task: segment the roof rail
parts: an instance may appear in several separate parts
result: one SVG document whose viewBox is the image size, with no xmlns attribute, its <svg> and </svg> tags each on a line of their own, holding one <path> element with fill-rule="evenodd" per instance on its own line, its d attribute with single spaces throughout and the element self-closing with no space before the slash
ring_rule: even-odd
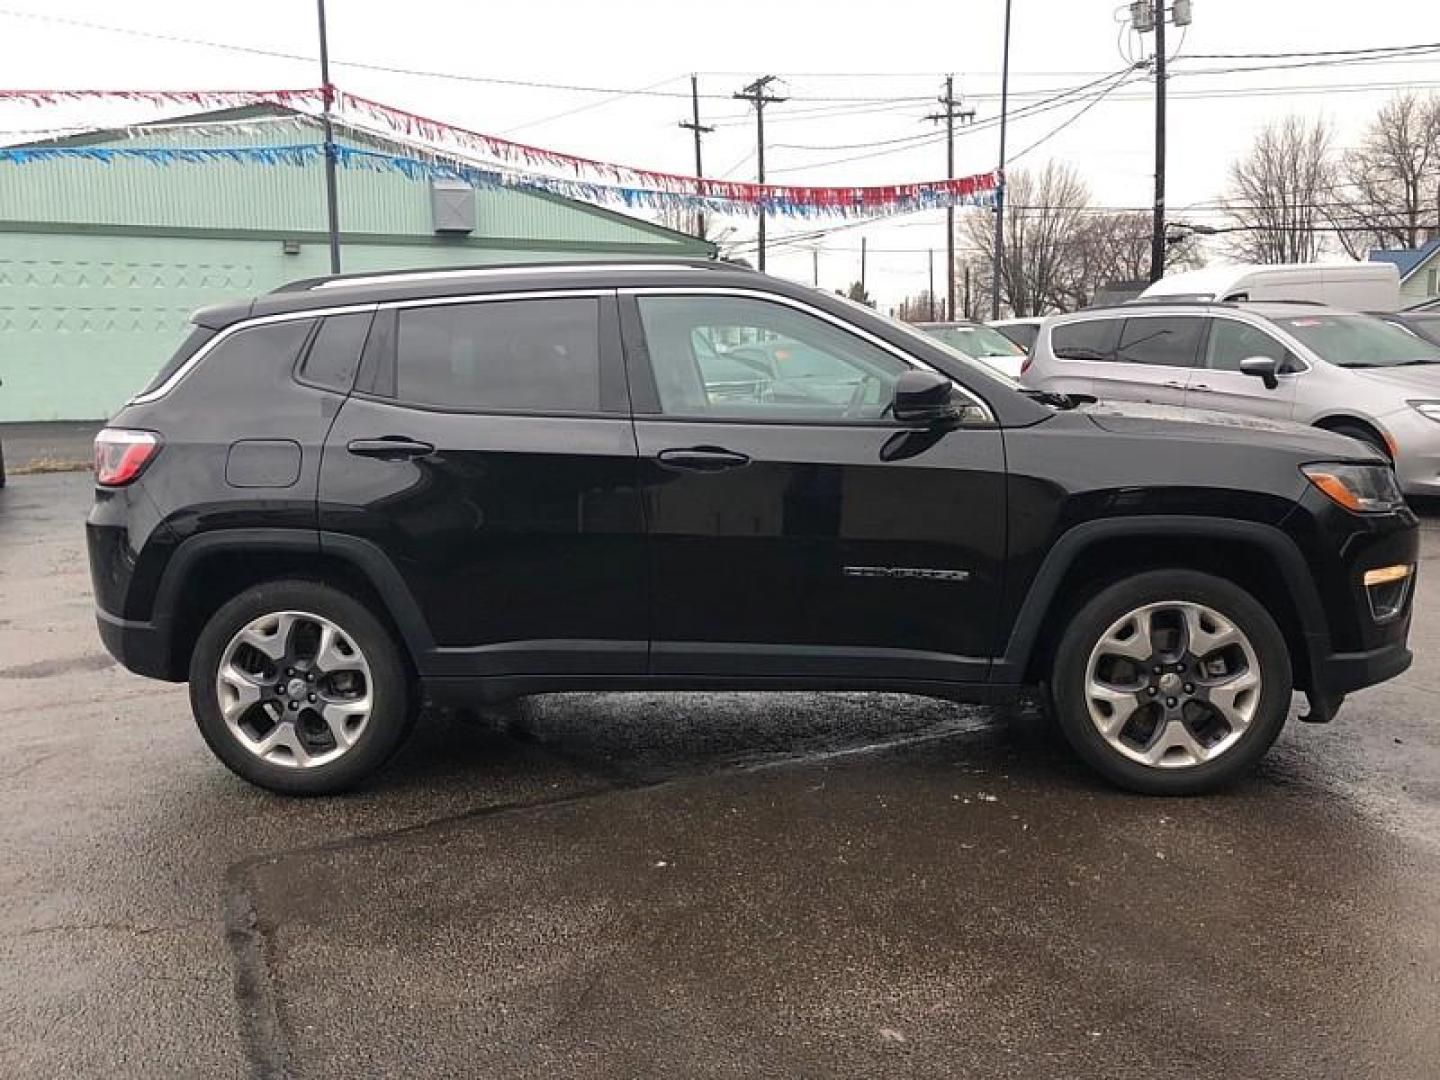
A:
<svg viewBox="0 0 1440 1080">
<path fill-rule="evenodd" d="M 573 272 L 595 269 L 621 270 L 626 269 L 646 270 L 678 268 L 738 270 L 747 268 L 740 264 L 714 259 L 660 256 L 653 258 L 626 260 L 573 260 L 542 262 L 525 262 L 463 266 L 387 270 L 322 276 L 296 280 L 277 287 L 272 293 L 303 292 L 326 288 L 392 283 L 417 280 L 491 276 L 500 274 Z"/>
</svg>

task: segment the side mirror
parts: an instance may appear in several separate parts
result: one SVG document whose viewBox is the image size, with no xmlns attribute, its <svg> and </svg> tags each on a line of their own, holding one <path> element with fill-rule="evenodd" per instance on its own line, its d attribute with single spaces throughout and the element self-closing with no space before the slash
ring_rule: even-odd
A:
<svg viewBox="0 0 1440 1080">
<path fill-rule="evenodd" d="M 1266 388 L 1272 390 L 1278 388 L 1278 376 L 1280 372 L 1280 362 L 1272 357 L 1256 356 L 1241 360 L 1239 371 L 1243 374 L 1259 378 L 1263 381 Z"/>
<path fill-rule="evenodd" d="M 960 418 L 962 410 L 954 399 L 953 386 L 949 379 L 935 372 L 920 370 L 911 370 L 900 375 L 895 384 L 892 413 L 895 420 L 904 423 L 935 425 L 957 422 Z"/>
</svg>

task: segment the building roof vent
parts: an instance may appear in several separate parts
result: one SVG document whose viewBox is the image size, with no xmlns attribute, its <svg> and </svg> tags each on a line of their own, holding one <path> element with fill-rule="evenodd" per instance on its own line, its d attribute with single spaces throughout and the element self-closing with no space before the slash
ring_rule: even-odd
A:
<svg viewBox="0 0 1440 1080">
<path fill-rule="evenodd" d="M 433 231 L 438 234 L 470 234 L 475 230 L 477 203 L 474 190 L 470 185 L 462 180 L 436 177 L 430 181 L 430 190 Z"/>
</svg>

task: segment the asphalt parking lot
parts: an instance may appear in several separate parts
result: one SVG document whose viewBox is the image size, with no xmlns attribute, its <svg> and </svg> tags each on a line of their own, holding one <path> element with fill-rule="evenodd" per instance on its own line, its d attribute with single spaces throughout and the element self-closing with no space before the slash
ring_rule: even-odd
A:
<svg viewBox="0 0 1440 1080">
<path fill-rule="evenodd" d="M 141 681 L 110 662 L 94 632 L 81 526 L 91 490 L 85 473 L 15 477 L 0 495 L 0 1067 L 6 1076 L 1108 1076 L 1420 1076 L 1440 1073 L 1440 518 L 1427 520 L 1412 671 L 1352 699 L 1334 726 L 1290 725 L 1258 777 L 1218 797 L 1156 801 L 1115 792 L 1084 772 L 1035 716 L 884 695 L 574 695 L 543 698 L 469 717 L 431 717 L 377 783 L 349 798 L 291 801 L 250 789 L 212 760 L 193 728 L 183 687 Z"/>
</svg>

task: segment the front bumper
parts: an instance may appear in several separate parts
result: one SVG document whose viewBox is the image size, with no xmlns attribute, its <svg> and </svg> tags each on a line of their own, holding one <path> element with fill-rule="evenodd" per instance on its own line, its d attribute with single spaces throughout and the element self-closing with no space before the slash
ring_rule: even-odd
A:
<svg viewBox="0 0 1440 1080">
<path fill-rule="evenodd" d="M 1382 417 L 1381 421 L 1396 446 L 1395 467 L 1397 479 L 1403 492 L 1407 495 L 1440 496 L 1440 424 L 1424 416 L 1407 405 L 1404 409 Z"/>
</svg>

